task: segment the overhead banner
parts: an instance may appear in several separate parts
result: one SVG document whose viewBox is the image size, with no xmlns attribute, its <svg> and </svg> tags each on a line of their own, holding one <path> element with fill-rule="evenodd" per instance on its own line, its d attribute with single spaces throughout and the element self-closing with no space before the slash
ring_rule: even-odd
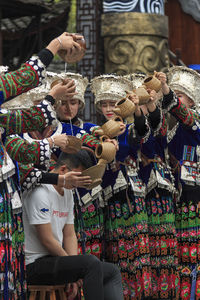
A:
<svg viewBox="0 0 200 300">
<path fill-rule="evenodd" d="M 104 0 L 103 3 L 103 7 L 104 13 L 123 12 L 135 12 L 148 13 L 152 13 L 164 15 L 164 0 L 120 0 Z"/>
</svg>

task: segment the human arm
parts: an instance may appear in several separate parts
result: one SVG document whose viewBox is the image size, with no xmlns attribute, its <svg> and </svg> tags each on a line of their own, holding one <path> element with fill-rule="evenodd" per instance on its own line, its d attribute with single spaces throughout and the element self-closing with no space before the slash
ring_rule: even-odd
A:
<svg viewBox="0 0 200 300">
<path fill-rule="evenodd" d="M 100 143 L 100 141 L 97 136 L 84 132 L 83 131 L 80 137 L 80 138 L 83 142 L 85 144 L 94 150 L 96 149 L 97 145 L 101 144 Z"/>
<path fill-rule="evenodd" d="M 149 137 L 151 130 L 150 132 L 150 127 L 147 121 L 147 119 L 142 112 L 140 117 L 135 116 L 134 123 L 132 123 L 129 127 L 128 134 L 128 138 L 129 144 L 130 144 L 134 145 L 143 143 L 147 141 Z"/>
<path fill-rule="evenodd" d="M 32 164 L 26 164 L 18 163 L 19 170 L 20 182 L 22 192 L 28 191 L 33 189 L 42 184 L 49 184 L 58 185 L 62 187 L 64 186 L 64 175 L 60 175 L 56 173 L 50 173 L 36 167 Z"/>
<path fill-rule="evenodd" d="M 16 96 L 25 92 L 37 86 L 42 83 L 46 76 L 46 69 L 53 59 L 54 55 L 60 50 L 64 49 L 68 51 L 70 55 L 74 56 L 72 55 L 76 52 L 80 52 L 81 48 L 79 44 L 72 39 L 74 38 L 67 33 L 65 32 L 57 38 L 60 39 L 55 38 L 51 41 L 45 49 L 41 50 L 38 54 L 33 56 L 17 70 L 9 72 L 4 75 L 0 76 L 0 105 L 6 100 L 12 99 L 12 97 Z"/>
<path fill-rule="evenodd" d="M 139 97 L 133 92 L 127 92 L 127 95 L 128 99 L 132 101 L 135 105 L 134 119 L 134 123 L 129 127 L 129 137 L 134 140 L 135 140 L 136 143 L 140 143 L 142 139 L 147 139 L 145 138 L 149 133 L 149 128 L 147 125 L 147 121 L 142 111 L 139 106 Z"/>
<path fill-rule="evenodd" d="M 149 112 L 148 116 L 148 120 L 154 136 L 160 135 L 161 136 L 165 136 L 167 133 L 167 121 L 164 114 L 163 114 L 159 104 L 157 106 L 157 102 L 159 101 L 158 95 L 160 95 L 153 90 L 149 90 L 150 98 L 149 102 L 146 104 L 148 112 Z"/>
<path fill-rule="evenodd" d="M 17 135 L 12 135 L 7 137 L 4 144 L 7 152 L 12 159 L 25 164 L 29 164 L 31 163 L 43 166 L 48 166 L 51 155 L 51 151 L 50 148 L 51 148 L 47 139 L 44 139 L 40 141 L 35 141 L 31 142 L 31 143 Z"/>
<path fill-rule="evenodd" d="M 59 134 L 61 135 L 56 135 L 52 138 L 46 138 L 42 140 L 34 141 L 30 142 L 21 137 L 17 135 L 13 135 L 6 137 L 5 143 L 4 144 L 7 152 L 12 159 L 24 164 L 35 164 L 37 165 L 49 167 L 50 160 L 52 151 L 50 150 L 55 146 L 60 147 L 61 151 L 65 149 L 68 143 L 68 139 L 66 134 Z"/>
<path fill-rule="evenodd" d="M 18 70 L 9 72 L 5 74 L 0 76 L 0 105 L 6 100 L 12 99 L 15 96 L 22 94 L 35 87 L 42 83 L 45 77 L 46 73 L 45 68 L 46 70 L 46 67 L 42 60 L 48 64 L 48 58 L 46 62 L 45 57 L 47 56 L 45 51 L 41 51 L 41 58 L 40 55 L 31 57 L 26 63 L 22 64 L 22 65 Z M 47 53 L 47 54 L 51 57 L 51 53 Z M 50 60 L 53 58 L 49 59 Z"/>
<path fill-rule="evenodd" d="M 170 113 L 182 124 L 186 127 L 191 128 L 195 125 L 197 124 L 199 128 L 200 117 L 199 113 L 186 107 L 178 98 L 172 90 L 171 89 L 168 95 L 164 95 L 162 105 L 162 107 L 164 111 L 168 111 Z"/>
<path fill-rule="evenodd" d="M 159 135 L 161 136 L 165 136 L 167 133 L 167 120 L 165 116 L 162 112 L 160 108 L 159 107 L 155 107 L 157 108 L 152 112 L 149 112 L 149 114 L 148 118 L 150 126 L 154 135 L 155 136 Z"/>
<path fill-rule="evenodd" d="M 73 36 L 74 35 L 67 32 L 62 33 L 62 34 L 51 41 L 46 48 L 47 49 L 54 55 L 59 51 L 61 50 L 65 50 L 69 53 L 67 54 L 73 56 L 77 51 L 81 51 L 81 46 L 74 40 Z"/>
<path fill-rule="evenodd" d="M 162 109 L 164 112 L 168 112 L 172 114 L 177 120 L 185 126 L 189 128 L 190 128 L 200 121 L 200 116 L 197 112 L 192 110 L 188 108 L 182 103 L 181 102 L 174 92 L 169 88 L 166 82 L 166 74 L 162 73 L 163 72 L 158 72 L 158 79 L 160 79 L 162 84 L 163 99 L 162 102 Z"/>
<path fill-rule="evenodd" d="M 192 128 L 194 126 L 200 127 L 199 123 L 200 121 L 200 114 L 196 111 L 188 108 L 177 98 L 178 105 L 174 107 L 170 110 L 170 113 L 181 123 L 186 127 L 188 128 Z"/>
<path fill-rule="evenodd" d="M 139 106 L 139 97 L 134 93 L 129 93 L 128 96 L 130 100 L 134 102 L 135 106 L 134 121 L 135 122 L 131 124 L 129 128 L 129 143 L 133 144 L 137 144 L 145 141 L 148 137 L 150 133 L 150 130 L 147 120 Z"/>
<path fill-rule="evenodd" d="M 147 89 L 147 93 L 148 92 L 150 97 L 148 102 L 144 105 L 142 105 L 146 107 L 146 111 L 148 112 L 147 116 L 149 124 L 153 132 L 155 133 L 159 132 L 159 130 L 161 126 L 162 116 L 161 109 L 157 106 L 158 98 L 157 94 L 155 90 Z"/>
<path fill-rule="evenodd" d="M 20 181 L 22 192 L 24 192 L 34 188 L 42 184 L 46 184 L 59 185 L 57 186 L 63 187 L 67 189 L 72 189 L 78 187 L 83 187 L 83 188 L 89 184 L 91 184 L 91 180 L 89 176 L 81 176 L 81 172 L 69 172 L 65 175 L 60 175 L 56 173 L 50 173 L 36 167 L 32 164 L 26 164 L 18 163 L 19 171 Z"/>
<path fill-rule="evenodd" d="M 78 253 L 78 246 L 76 234 L 74 228 L 74 224 L 67 224 L 64 226 L 63 233 L 63 247 L 67 254 L 70 255 L 77 255 Z"/>
<path fill-rule="evenodd" d="M 53 234 L 52 227 L 50 223 L 46 223 L 48 224 L 36 224 L 35 226 L 37 234 L 38 237 L 40 242 L 47 250 L 50 255 L 55 256 L 68 256 L 68 253 L 64 250 L 62 246 L 55 238 Z"/>
<path fill-rule="evenodd" d="M 51 100 L 47 95 L 44 100 L 38 105 L 25 110 L 12 110 L 0 109 L 0 127 L 2 127 L 5 135 L 18 134 L 32 131 L 37 130 L 41 130 L 49 125 L 56 126 L 57 122 L 56 114 L 51 104 Z"/>
</svg>

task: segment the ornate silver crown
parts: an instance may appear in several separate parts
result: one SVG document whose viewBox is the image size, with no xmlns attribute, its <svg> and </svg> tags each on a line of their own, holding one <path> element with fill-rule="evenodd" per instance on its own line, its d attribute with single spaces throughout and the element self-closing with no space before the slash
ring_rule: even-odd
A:
<svg viewBox="0 0 200 300">
<path fill-rule="evenodd" d="M 179 66 L 175 66 L 171 68 L 170 68 L 167 74 L 168 82 L 169 85 L 172 90 L 176 90 L 181 92 L 185 94 L 195 102 L 195 105 L 198 111 L 200 111 L 200 74 L 196 72 L 196 71 L 186 67 Z"/>
<path fill-rule="evenodd" d="M 132 73 L 131 75 L 130 73 L 130 80 L 132 81 L 133 85 L 133 86 L 135 89 L 141 86 L 143 83 L 146 76 L 145 74 L 136 73 Z"/>
<path fill-rule="evenodd" d="M 52 82 L 58 79 L 64 79 L 69 78 L 74 80 L 76 86 L 76 90 L 77 94 L 72 98 L 78 99 L 80 102 L 80 109 L 82 109 L 85 105 L 85 101 L 84 97 L 85 91 L 88 85 L 88 80 L 87 78 L 82 76 L 81 74 L 69 72 L 63 73 L 65 72 L 59 73 L 61 74 L 51 72 L 47 72 L 47 85 L 49 89 Z"/>
<path fill-rule="evenodd" d="M 99 110 L 100 105 L 100 101 L 105 100 L 111 100 L 118 101 L 123 98 L 126 97 L 126 91 L 128 91 L 133 90 L 133 86 L 132 82 L 128 79 L 122 76 L 112 75 L 103 75 L 95 77 L 91 80 L 91 90 L 92 92 L 95 96 L 95 104 Z"/>
</svg>

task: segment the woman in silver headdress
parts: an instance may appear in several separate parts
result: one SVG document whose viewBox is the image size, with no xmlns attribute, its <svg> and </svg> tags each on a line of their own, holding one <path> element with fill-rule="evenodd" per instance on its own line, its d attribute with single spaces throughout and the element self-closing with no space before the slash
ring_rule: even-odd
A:
<svg viewBox="0 0 200 300">
<path fill-rule="evenodd" d="M 145 188 L 138 174 L 138 151 L 140 147 L 140 142 L 148 139 L 149 132 L 149 128 L 146 124 L 146 120 L 143 115 L 139 117 L 137 116 L 138 108 L 138 98 L 131 93 L 129 96 L 136 105 L 136 110 L 134 114 L 134 123 L 126 124 L 122 123 L 123 129 L 116 138 L 119 144 L 119 149 L 117 152 L 116 159 L 108 165 L 101 185 L 103 189 L 102 195 L 104 200 L 104 247 L 102 250 L 103 256 L 106 260 L 117 264 L 121 270 L 123 282 L 124 299 L 143 299 L 144 296 L 150 296 L 150 280 L 149 253 L 147 215 L 144 199 L 145 192 Z M 106 122 L 116 116 L 114 112 L 118 101 L 126 97 L 126 91 L 133 91 L 133 84 L 128 78 L 114 75 L 103 75 L 94 78 L 91 82 L 91 87 L 95 97 L 95 103 L 96 107 L 104 117 Z M 129 135 L 131 135 L 135 142 L 130 147 L 129 140 Z M 99 129 L 95 129 L 96 136 Z M 133 114 L 128 120 L 133 119 Z"/>
<path fill-rule="evenodd" d="M 50 72 L 49 71 L 47 84 L 42 89 L 33 91 L 30 93 L 32 97 L 33 101 L 45 96 L 51 86 L 55 84 L 55 87 L 62 84 L 62 80 L 66 80 L 73 81 L 76 87 L 76 92 L 67 95 L 67 103 L 63 101 L 63 97 L 58 97 L 57 116 L 59 120 L 56 128 L 49 127 L 42 131 L 35 131 L 24 135 L 23 137 L 30 142 L 46 138 L 52 138 L 55 140 L 58 135 L 61 134 L 73 135 L 82 139 L 83 143 L 94 150 L 99 141 L 96 137 L 90 135 L 90 129 L 95 127 L 95 124 L 84 123 L 78 116 L 79 110 L 83 108 L 85 104 L 84 96 L 85 90 L 89 81 L 80 74 L 72 73 L 64 73 L 58 74 Z M 81 189 L 75 189 L 75 226 L 79 243 L 79 253 L 91 253 L 101 258 L 103 231 L 102 208 L 100 207 L 99 190 L 98 188 L 90 191 L 83 188 L 84 184 L 83 184 Z M 28 189 L 33 188 L 36 184 L 45 183 L 57 184 L 57 180 L 56 173 L 53 179 L 50 173 L 45 172 L 32 165 L 20 165 L 20 170 L 22 189 L 26 191 Z M 60 149 L 53 147 L 52 159 L 56 161 L 60 153 Z M 78 177 L 75 187 L 81 187 Z"/>
<path fill-rule="evenodd" d="M 166 75 L 162 73 L 160 75 L 162 82 L 162 88 L 164 95 L 162 105 L 164 110 L 170 113 L 176 121 L 168 135 L 168 145 L 171 163 L 173 168 L 176 181 L 176 186 L 179 192 L 179 196 L 176 203 L 177 207 L 176 214 L 176 227 L 178 238 L 178 242 L 180 282 L 180 299 L 198 299 L 200 296 L 200 255 L 200 223 L 199 219 L 200 209 L 200 203 L 199 199 L 200 191 L 200 147 L 200 121 L 199 106 L 200 84 L 200 76 L 197 72 L 186 67 L 175 66 L 170 69 L 167 75 L 168 81 L 167 85 Z"/>
<path fill-rule="evenodd" d="M 160 86 L 160 89 L 157 93 L 152 90 L 153 101 L 147 100 L 146 104 L 140 106 L 142 113 L 146 115 L 149 125 L 151 129 L 151 133 L 147 141 L 142 144 L 140 149 L 141 157 L 139 172 L 140 176 L 146 187 L 145 201 L 148 218 L 148 232 L 149 244 L 151 297 L 154 299 L 177 299 L 179 292 L 179 275 L 177 271 L 178 262 L 177 245 L 177 240 L 175 226 L 174 197 L 175 195 L 174 178 L 168 161 L 167 144 L 167 140 L 166 136 L 167 130 L 167 124 L 166 119 L 161 110 L 159 100 L 162 95 L 161 84 L 158 80 L 158 90 Z M 132 79 L 133 83 L 140 88 L 147 78 L 138 74 L 133 74 Z M 140 85 L 137 84 L 140 76 Z M 147 89 L 149 93 L 151 91 Z"/>
<path fill-rule="evenodd" d="M 0 266 L 0 297 L 5 300 L 20 299 L 25 299 L 26 295 L 26 285 L 24 273 L 23 232 L 23 228 L 20 197 L 18 193 L 19 187 L 18 169 L 9 156 L 4 147 L 6 136 L 10 134 L 19 133 L 33 130 L 37 128 L 43 128 L 49 124 L 55 125 L 56 119 L 54 112 L 51 105 L 52 101 L 50 94 L 41 104 L 26 111 L 8 111 L 4 109 L 0 109 L 0 124 L 1 130 L 0 137 L 1 141 L 0 152 L 0 221 L 1 225 L 0 234 L 0 253 L 1 257 Z M 11 99 L 14 96 L 21 94 L 42 83 L 45 77 L 46 68 L 49 64 L 57 52 L 62 49 L 70 49 L 76 52 L 81 47 L 66 33 L 63 34 L 51 41 L 47 47 L 41 51 L 38 55 L 31 58 L 17 70 L 12 72 L 7 73 L 0 75 L 0 104 Z M 40 160 L 33 153 L 36 148 L 38 154 L 43 146 L 43 154 L 41 157 L 44 162 L 48 149 L 48 142 L 41 145 L 36 144 L 32 147 L 23 142 L 17 152 L 21 153 L 21 157 L 24 162 L 29 161 L 35 162 Z M 25 156 L 23 150 L 28 155 Z"/>
</svg>

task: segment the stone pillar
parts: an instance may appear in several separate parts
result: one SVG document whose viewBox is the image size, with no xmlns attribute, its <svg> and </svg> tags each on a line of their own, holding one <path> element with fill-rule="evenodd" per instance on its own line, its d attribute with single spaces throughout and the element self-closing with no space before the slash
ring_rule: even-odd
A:
<svg viewBox="0 0 200 300">
<path fill-rule="evenodd" d="M 159 71 L 163 71 L 169 66 L 168 45 L 168 17 L 160 14 L 154 14 L 135 12 L 123 12 L 121 13 L 111 13 L 103 14 L 102 17 L 101 33 L 104 39 L 104 49 L 105 69 L 105 73 L 114 73 L 122 75 L 138 72 L 142 73 L 151 74 L 154 70 Z"/>
</svg>

